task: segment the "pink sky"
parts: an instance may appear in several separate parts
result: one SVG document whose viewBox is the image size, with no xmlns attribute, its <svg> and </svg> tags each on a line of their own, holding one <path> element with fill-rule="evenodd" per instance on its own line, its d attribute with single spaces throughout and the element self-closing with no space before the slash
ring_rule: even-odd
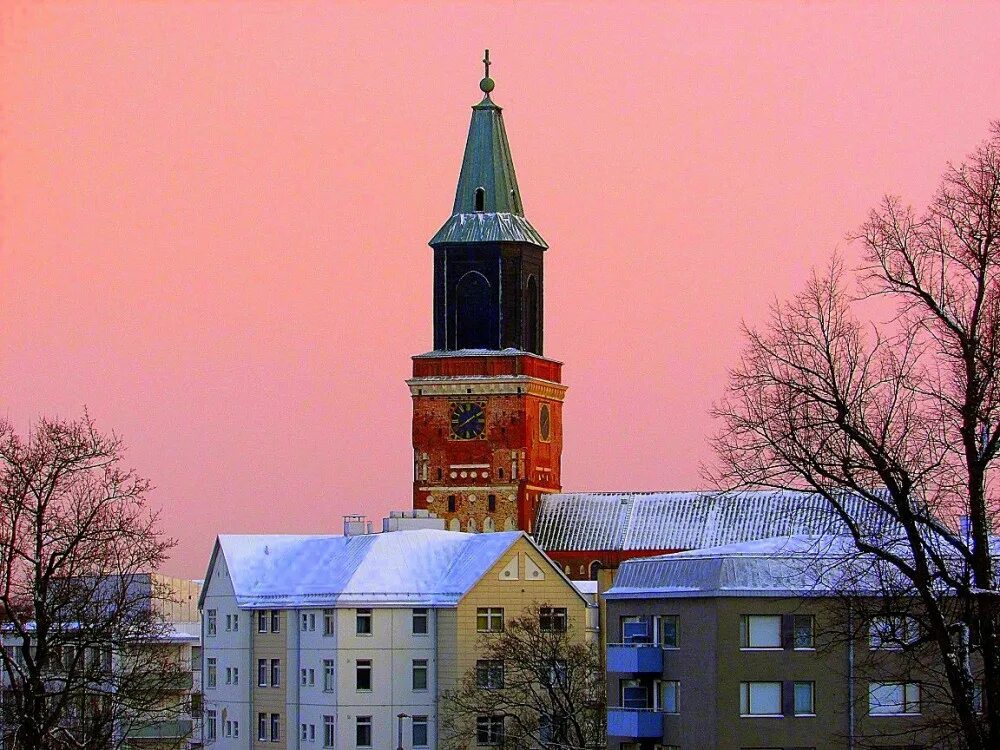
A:
<svg viewBox="0 0 1000 750">
<path fill-rule="evenodd" d="M 947 161 L 963 158 L 1000 114 L 1000 69 L 995 60 L 1000 8 L 989 4 L 608 4 L 204 2 L 22 3 L 9 0 L 0 9 L 0 412 L 24 429 L 36 415 L 78 416 L 85 404 L 103 427 L 120 431 L 130 446 L 128 461 L 153 480 L 166 531 L 181 542 L 166 572 L 200 577 L 217 532 L 337 532 L 344 512 L 383 513 L 411 502 L 409 357 L 431 346 L 431 236 L 449 215 L 484 46 L 489 46 L 527 215 L 552 247 L 547 254 L 546 355 L 566 362 L 564 488 L 583 491 L 696 488 L 713 426 L 707 414 L 740 350 L 739 322 L 761 320 L 771 300 L 799 290 L 811 266 L 823 263 L 885 191 L 925 202 Z"/>
</svg>

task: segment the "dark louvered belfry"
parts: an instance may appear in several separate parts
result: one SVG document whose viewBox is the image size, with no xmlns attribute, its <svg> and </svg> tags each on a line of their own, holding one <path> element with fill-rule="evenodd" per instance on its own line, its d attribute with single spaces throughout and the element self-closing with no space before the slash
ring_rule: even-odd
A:
<svg viewBox="0 0 1000 750">
<path fill-rule="evenodd" d="M 548 246 L 525 217 L 500 108 L 491 100 L 492 80 L 486 77 L 480 84 L 486 96 L 474 107 L 452 215 L 429 243 L 434 250 L 434 349 L 438 351 L 514 349 L 541 355 L 543 351 L 543 252 Z"/>
</svg>

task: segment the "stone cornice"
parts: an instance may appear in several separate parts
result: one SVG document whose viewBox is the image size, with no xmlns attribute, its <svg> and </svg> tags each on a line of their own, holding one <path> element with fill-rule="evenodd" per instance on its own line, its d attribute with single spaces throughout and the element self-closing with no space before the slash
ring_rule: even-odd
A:
<svg viewBox="0 0 1000 750">
<path fill-rule="evenodd" d="M 412 396 L 439 396 L 452 397 L 474 395 L 530 395 L 557 401 L 563 400 L 567 385 L 525 376 L 435 376 L 412 378 L 406 381 Z"/>
</svg>

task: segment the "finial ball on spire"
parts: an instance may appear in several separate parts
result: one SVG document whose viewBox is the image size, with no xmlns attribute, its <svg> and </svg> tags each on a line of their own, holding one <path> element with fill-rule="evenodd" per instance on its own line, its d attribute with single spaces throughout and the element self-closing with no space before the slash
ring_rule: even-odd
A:
<svg viewBox="0 0 1000 750">
<path fill-rule="evenodd" d="M 479 85 L 481 90 L 488 95 L 495 87 L 495 82 L 489 77 L 489 70 L 491 63 L 489 56 L 489 50 L 486 48 L 483 61 L 485 70 L 485 77 L 481 80 Z"/>
</svg>

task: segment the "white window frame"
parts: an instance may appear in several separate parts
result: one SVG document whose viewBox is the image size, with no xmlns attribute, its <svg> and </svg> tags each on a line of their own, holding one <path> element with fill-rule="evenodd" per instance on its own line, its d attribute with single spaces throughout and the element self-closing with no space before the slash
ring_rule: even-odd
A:
<svg viewBox="0 0 1000 750">
<path fill-rule="evenodd" d="M 336 724 L 334 715 L 323 715 L 323 724 L 324 728 L 323 745 L 324 748 L 333 748 L 336 740 Z"/>
<path fill-rule="evenodd" d="M 504 607 L 488 606 L 490 607 L 477 607 L 477 614 L 476 625 L 478 633 L 499 633 L 504 631 Z"/>
</svg>

